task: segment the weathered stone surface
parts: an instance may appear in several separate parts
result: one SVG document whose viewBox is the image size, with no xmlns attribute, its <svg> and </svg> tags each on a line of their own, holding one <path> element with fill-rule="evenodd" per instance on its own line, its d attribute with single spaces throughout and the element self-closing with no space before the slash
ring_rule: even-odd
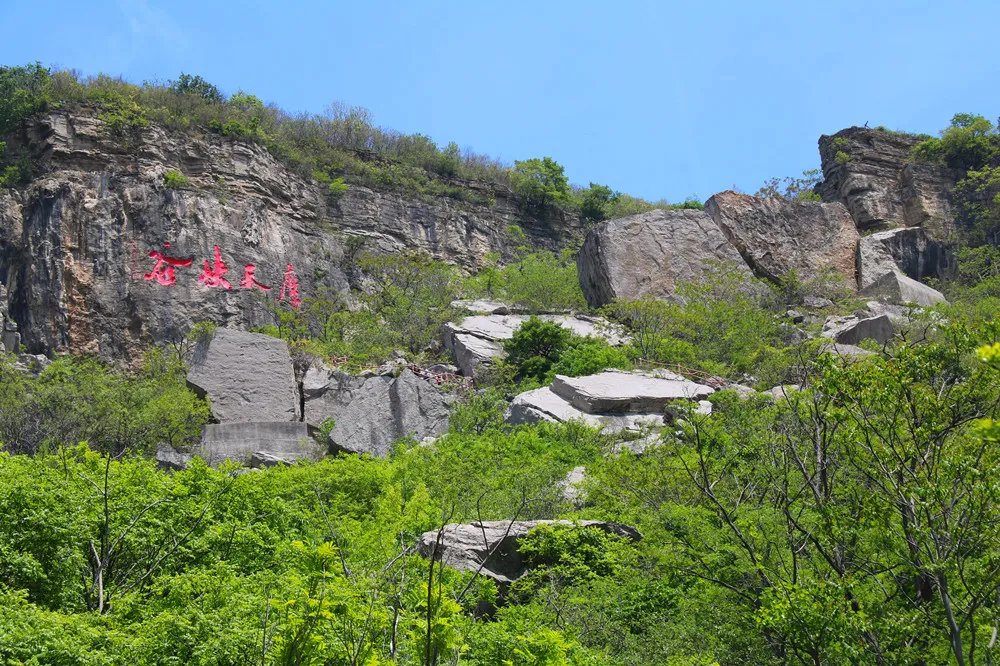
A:
<svg viewBox="0 0 1000 666">
<path fill-rule="evenodd" d="M 536 521 L 487 521 L 468 524 L 449 524 L 444 527 L 439 538 L 439 531 L 425 532 L 416 545 L 417 552 L 424 557 L 442 561 L 452 568 L 465 571 L 477 572 L 502 584 L 512 583 L 526 573 L 526 564 L 518 549 L 518 541 L 539 525 L 565 525 L 583 529 L 598 529 L 611 534 L 637 541 L 643 536 L 632 526 L 600 521 L 565 521 L 540 520 Z"/>
<path fill-rule="evenodd" d="M 452 302 L 451 306 L 457 308 L 466 310 L 474 314 L 485 315 L 492 315 L 490 314 L 503 315 L 510 314 L 512 309 L 511 307 L 503 303 L 486 299 L 473 299 L 469 300 L 457 300 Z"/>
<path fill-rule="evenodd" d="M 828 317 L 821 336 L 832 339 L 836 344 L 851 345 L 856 345 L 863 340 L 870 339 L 880 344 L 884 344 L 893 338 L 895 333 L 894 328 L 888 315 L 881 315 L 873 317 L 865 318 L 852 317 Z"/>
<path fill-rule="evenodd" d="M 762 395 L 770 396 L 773 400 L 783 400 L 788 398 L 788 396 L 795 392 L 801 391 L 802 387 L 797 384 L 789 384 L 787 385 L 779 385 L 762 392 Z"/>
<path fill-rule="evenodd" d="M 281 456 L 262 451 L 256 451 L 251 454 L 249 466 L 253 469 L 258 469 L 293 464 L 296 459 L 285 456 Z"/>
<path fill-rule="evenodd" d="M 854 254 L 859 235 L 853 220 L 845 207 L 838 203 L 827 204 L 792 200 L 778 197 L 759 198 L 730 191 L 713 195 L 705 204 L 705 210 L 755 273 L 772 281 L 778 281 L 794 270 L 800 279 L 812 279 L 826 268 L 842 274 L 849 284 L 853 284 L 855 269 Z"/>
<path fill-rule="evenodd" d="M 367 453 L 374 456 L 386 456 L 395 441 L 410 436 L 418 440 L 439 435 L 447 430 L 452 396 L 431 383 L 416 377 L 407 369 L 397 377 L 383 376 L 365 378 L 362 382 L 338 380 L 337 386 L 331 386 L 323 400 L 313 410 L 307 401 L 307 417 L 316 424 L 328 417 L 337 421 L 330 435 L 330 445 L 337 450 L 354 453 Z"/>
<path fill-rule="evenodd" d="M 155 455 L 155 459 L 159 468 L 165 470 L 180 471 L 186 469 L 188 465 L 193 457 L 191 454 L 179 452 L 168 444 L 162 442 L 158 444 Z"/>
<path fill-rule="evenodd" d="M 460 323 L 447 323 L 444 328 L 444 347 L 451 351 L 456 364 L 463 375 L 471 377 L 487 367 L 495 359 L 503 356 L 503 341 L 511 338 L 516 330 L 529 319 L 529 315 L 476 315 L 464 318 Z M 539 319 L 556 323 L 578 335 L 602 338 L 612 345 L 621 344 L 625 339 L 624 330 L 600 318 L 568 315 L 540 315 Z"/>
<path fill-rule="evenodd" d="M 929 307 L 942 302 L 946 302 L 945 297 L 940 292 L 901 273 L 896 272 L 885 274 L 875 282 L 862 291 L 864 295 L 881 299 L 893 304 L 904 304 L 909 303 L 924 307 Z"/>
<path fill-rule="evenodd" d="M 564 422 L 572 420 L 581 420 L 591 427 L 599 428 L 605 433 L 614 434 L 626 431 L 641 431 L 665 425 L 665 411 L 592 414 L 578 410 L 566 400 L 552 392 L 551 387 L 543 387 L 517 395 L 506 412 L 505 422 L 511 425 L 531 424 L 543 421 L 556 422 Z"/>
<path fill-rule="evenodd" d="M 577 466 L 568 472 L 566 476 L 560 484 L 563 489 L 562 495 L 564 500 L 572 503 L 577 507 L 581 507 L 586 500 L 586 491 L 582 486 L 587 477 L 585 467 L 581 466 Z"/>
<path fill-rule="evenodd" d="M 906 225 L 920 227 L 926 230 L 931 237 L 945 242 L 954 234 L 956 228 L 952 202 L 952 194 L 955 183 L 964 175 L 941 166 L 909 163 L 903 166 L 901 174 L 901 195 L 903 202 L 903 220 Z"/>
<path fill-rule="evenodd" d="M 632 372 L 608 370 L 598 374 L 574 378 L 557 375 L 551 386 L 552 392 L 567 401 L 575 408 L 593 414 L 607 414 L 632 412 L 661 413 L 670 401 L 679 399 L 700 400 L 712 394 L 715 389 L 683 379 L 665 379 Z"/>
<path fill-rule="evenodd" d="M 323 448 L 315 443 L 309 436 L 306 424 L 301 422 L 282 421 L 278 422 L 246 422 L 205 425 L 200 444 L 192 453 L 201 457 L 210 465 L 216 466 L 226 460 L 248 462 L 255 453 L 266 454 L 290 461 L 301 459 L 317 459 L 323 455 Z"/>
<path fill-rule="evenodd" d="M 873 285 L 887 273 L 901 272 L 912 279 L 919 281 L 925 278 L 935 278 L 940 279 L 950 277 L 954 269 L 954 262 L 949 249 L 944 245 L 932 239 L 923 228 L 900 228 L 875 233 L 861 238 L 857 244 L 856 259 L 858 282 L 858 287 L 863 290 Z"/>
<path fill-rule="evenodd" d="M 820 348 L 820 352 L 826 352 L 845 359 L 871 356 L 875 356 L 875 353 L 853 345 L 832 343 L 824 343 Z"/>
<path fill-rule="evenodd" d="M 645 296 L 669 299 L 679 283 L 696 281 L 704 275 L 707 261 L 730 262 L 736 270 L 750 276 L 750 272 L 737 251 L 705 213 L 697 210 L 654 211 L 604 222 L 591 229 L 578 256 L 577 265 L 582 290 L 590 307 L 600 307 L 617 298 L 633 299 Z"/>
<path fill-rule="evenodd" d="M 187 379 L 188 385 L 200 395 L 208 397 L 213 415 L 221 423 L 229 423 L 259 421 L 291 421 L 299 419 L 299 400 L 292 362 L 287 345 L 283 340 L 264 335 L 231 329 L 216 329 L 211 339 L 200 341 L 193 354 Z"/>
<path fill-rule="evenodd" d="M 147 343 L 175 341 L 199 320 L 240 328 L 272 323 L 261 290 L 239 288 L 245 264 L 255 264 L 257 280 L 273 288 L 266 298 L 277 299 L 287 265 L 293 265 L 302 297 L 315 295 L 320 289 L 345 290 L 348 284 L 341 266 L 343 237 L 362 238 L 373 252 L 422 251 L 473 269 L 487 252 L 507 252 L 507 226 L 517 223 L 535 244 L 555 249 L 582 232 L 578 220 L 559 214 L 544 221 L 522 213 L 511 194 L 475 183 L 462 183 L 497 203 L 488 206 L 446 198 L 424 201 L 353 185 L 339 200 L 328 197 L 322 184 L 302 179 L 273 158 L 262 146 L 213 134 L 175 133 L 153 124 L 126 150 L 112 136 L 94 108 L 58 108 L 29 124 L 22 134 L 8 137 L 8 150 L 27 150 L 43 173 L 22 191 L 0 193 L 0 279 L 11 291 L 12 312 L 30 352 L 96 352 L 108 358 L 135 358 Z M 176 283 L 168 287 L 143 278 L 155 265 L 148 252 L 165 250 L 164 243 L 171 243 L 166 255 L 194 261 L 189 267 L 176 268 Z M 198 281 L 205 260 L 212 262 L 216 244 L 229 271 L 225 276 L 233 288 L 208 288 Z M 176 169 L 190 180 L 190 186 L 174 190 L 164 186 L 164 174 Z"/>
<path fill-rule="evenodd" d="M 931 165 L 907 166 L 911 151 L 921 137 L 869 128 L 851 127 L 830 136 L 821 136 L 819 144 L 824 180 L 816 189 L 824 201 L 845 203 L 860 230 L 881 229 L 899 226 L 923 226 L 937 240 L 946 240 L 953 229 L 950 206 L 950 193 L 956 176 L 947 169 Z"/>
</svg>

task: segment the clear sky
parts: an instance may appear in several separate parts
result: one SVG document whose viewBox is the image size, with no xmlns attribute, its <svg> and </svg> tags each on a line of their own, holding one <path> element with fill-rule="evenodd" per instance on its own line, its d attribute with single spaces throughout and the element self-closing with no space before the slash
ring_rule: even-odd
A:
<svg viewBox="0 0 1000 666">
<path fill-rule="evenodd" d="M 702 197 L 734 186 L 753 193 L 768 177 L 791 175 L 819 165 L 816 141 L 821 134 L 861 124 L 936 134 L 957 111 L 1000 115 L 1000 58 L 996 57 L 1000 4 L 998 0 L 759 2 L 748 0 L 689 2 L 557 0 L 458 1 L 224 0 L 0 0 L 0 65 L 39 61 L 48 65 L 123 76 L 132 81 L 172 79 L 181 72 L 201 75 L 229 94 L 241 88 L 291 111 L 319 112 L 333 100 L 370 108 L 378 124 L 406 132 L 422 132 L 442 144 L 450 141 L 508 161 L 549 155 L 565 166 L 572 183 L 597 182 L 648 199 Z"/>
</svg>

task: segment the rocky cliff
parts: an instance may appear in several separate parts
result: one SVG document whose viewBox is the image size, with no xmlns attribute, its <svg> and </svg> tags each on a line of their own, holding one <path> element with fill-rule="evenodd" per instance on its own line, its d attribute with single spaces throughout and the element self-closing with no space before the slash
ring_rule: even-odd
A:
<svg viewBox="0 0 1000 666">
<path fill-rule="evenodd" d="M 508 224 L 518 224 L 536 245 L 556 249 L 581 232 L 577 220 L 559 216 L 544 220 L 524 215 L 508 192 L 490 190 L 482 193 L 496 203 L 488 206 L 443 198 L 425 201 L 354 186 L 339 198 L 327 195 L 323 185 L 296 176 L 259 145 L 208 134 L 172 132 L 154 125 L 130 143 L 115 137 L 93 109 L 66 107 L 27 123 L 21 132 L 6 139 L 11 150 L 27 149 L 42 173 L 25 188 L 0 192 L 0 283 L 8 287 L 10 317 L 19 324 L 23 342 L 32 353 L 93 352 L 108 357 L 128 358 L 148 343 L 175 340 L 201 319 L 229 326 L 259 325 L 268 321 L 268 307 L 281 299 L 289 303 L 324 290 L 343 292 L 347 287 L 342 265 L 345 238 L 361 237 L 372 252 L 421 251 L 472 270 L 487 252 L 503 252 Z M 168 172 L 178 172 L 188 180 L 166 185 Z M 476 183 L 462 183 L 466 189 L 486 188 Z"/>
<path fill-rule="evenodd" d="M 945 241 L 955 228 L 951 208 L 951 190 L 959 175 L 944 167 L 911 163 L 911 149 L 923 139 L 919 136 L 869 128 L 853 127 L 819 139 L 819 146 L 824 180 L 815 188 L 825 202 L 841 202 L 847 207 L 860 231 L 881 230 L 903 226 L 925 228 L 931 236 Z"/>
</svg>

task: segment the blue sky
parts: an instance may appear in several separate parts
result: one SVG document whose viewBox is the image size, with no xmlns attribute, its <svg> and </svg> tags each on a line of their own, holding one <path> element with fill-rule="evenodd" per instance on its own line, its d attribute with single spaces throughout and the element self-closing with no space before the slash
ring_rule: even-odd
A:
<svg viewBox="0 0 1000 666">
<path fill-rule="evenodd" d="M 1000 60 L 994 56 L 1000 9 L 997 0 L 784 2 L 522 1 L 409 2 L 365 1 L 94 0 L 65 2 L 0 0 L 4 37 L 0 42 L 0 64 L 18 64 L 38 60 L 44 64 L 123 76 L 130 80 L 171 79 L 181 72 L 201 75 L 229 94 L 241 88 L 288 110 L 319 112 L 333 100 L 368 107 L 379 125 L 427 134 L 443 145 L 449 141 L 509 161 L 549 155 L 565 166 L 570 181 L 585 185 L 592 180 L 648 199 L 702 197 L 734 186 L 752 193 L 769 177 L 790 175 L 818 166 L 817 137 L 857 123 L 936 134 L 956 111 L 1000 115 Z"/>
</svg>

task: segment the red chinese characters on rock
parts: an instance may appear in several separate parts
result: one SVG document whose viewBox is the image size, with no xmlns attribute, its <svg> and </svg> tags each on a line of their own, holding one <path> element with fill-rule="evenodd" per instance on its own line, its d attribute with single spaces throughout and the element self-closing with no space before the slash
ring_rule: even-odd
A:
<svg viewBox="0 0 1000 666">
<path fill-rule="evenodd" d="M 164 286 L 169 286 L 175 284 L 176 280 L 175 271 L 175 267 L 185 267 L 189 266 L 193 263 L 193 259 L 179 259 L 165 256 L 163 253 L 153 250 L 148 253 L 149 257 L 157 260 L 151 272 L 144 274 L 144 280 L 155 280 L 160 284 Z M 170 243 L 164 243 L 164 248 L 169 249 Z"/>
<path fill-rule="evenodd" d="M 198 281 L 210 288 L 219 287 L 223 288 L 227 290 L 231 289 L 231 284 L 223 277 L 229 270 L 222 258 L 220 248 L 216 245 L 214 248 L 214 260 L 212 268 L 210 270 L 208 260 L 205 260 L 203 272 Z"/>
<path fill-rule="evenodd" d="M 300 308 L 301 302 L 298 292 L 298 281 L 291 264 L 287 264 L 287 269 L 284 275 L 284 279 L 278 301 L 285 300 L 287 290 L 288 299 L 288 303 L 296 310 Z"/>
<path fill-rule="evenodd" d="M 175 267 L 187 267 L 193 263 L 193 259 L 179 259 L 166 256 L 163 252 L 149 251 L 149 257 L 157 260 L 151 272 L 144 275 L 145 280 L 155 280 L 163 286 L 170 286 L 176 283 Z M 221 248 L 216 244 L 212 262 L 205 260 L 203 264 L 203 270 L 197 281 L 209 288 L 233 289 L 231 283 L 224 277 L 230 270 L 222 257 Z M 302 302 L 299 293 L 299 284 L 292 265 L 287 263 L 278 301 L 286 301 L 293 309 L 300 309 Z M 256 276 L 257 265 L 248 262 L 244 267 L 243 277 L 239 284 L 240 289 L 258 289 L 269 293 L 273 288 L 257 281 Z M 164 248 L 170 248 L 170 243 L 164 243 Z"/>
<path fill-rule="evenodd" d="M 266 286 L 257 282 L 255 278 L 256 265 L 252 264 L 246 264 L 245 267 L 244 276 L 240 284 L 241 289 L 250 289 L 257 288 L 266 292 L 271 290 L 271 286 Z"/>
</svg>

